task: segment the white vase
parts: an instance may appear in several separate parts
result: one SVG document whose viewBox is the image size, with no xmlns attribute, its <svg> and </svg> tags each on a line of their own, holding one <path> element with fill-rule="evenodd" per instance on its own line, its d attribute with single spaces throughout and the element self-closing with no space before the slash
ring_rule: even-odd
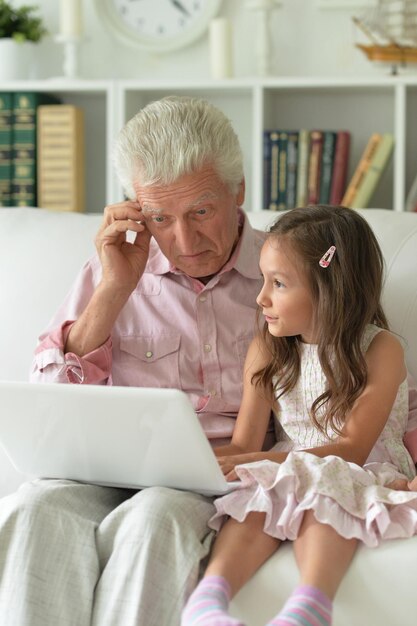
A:
<svg viewBox="0 0 417 626">
<path fill-rule="evenodd" d="M 35 45 L 33 42 L 17 42 L 10 38 L 0 38 L 0 81 L 13 80 L 25 80 L 33 77 Z"/>
</svg>

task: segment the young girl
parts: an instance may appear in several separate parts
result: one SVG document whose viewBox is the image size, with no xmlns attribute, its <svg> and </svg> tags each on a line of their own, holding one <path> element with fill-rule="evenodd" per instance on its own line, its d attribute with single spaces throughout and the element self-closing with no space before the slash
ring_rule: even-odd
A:
<svg viewBox="0 0 417 626">
<path fill-rule="evenodd" d="M 417 494 L 409 490 L 416 487 L 416 470 L 403 442 L 408 413 L 408 394 L 403 349 L 399 339 L 388 331 L 388 324 L 380 303 L 383 274 L 383 256 L 368 223 L 356 211 L 342 207 L 314 206 L 287 211 L 273 226 L 261 252 L 260 267 L 265 282 L 257 300 L 265 321 L 262 333 L 251 343 L 246 360 L 243 399 L 231 444 L 216 451 L 227 479 L 241 478 L 242 487 L 215 502 L 217 512 L 210 521 L 211 528 L 220 529 L 205 576 L 191 596 L 183 612 L 182 626 L 237 626 L 241 623 L 227 614 L 229 600 L 285 539 L 293 540 L 301 583 L 269 626 L 304 625 L 324 626 L 331 623 L 332 601 L 359 543 L 376 547 L 383 539 L 407 537 L 417 533 Z M 284 439 L 268 452 L 261 451 L 272 407 Z"/>
</svg>

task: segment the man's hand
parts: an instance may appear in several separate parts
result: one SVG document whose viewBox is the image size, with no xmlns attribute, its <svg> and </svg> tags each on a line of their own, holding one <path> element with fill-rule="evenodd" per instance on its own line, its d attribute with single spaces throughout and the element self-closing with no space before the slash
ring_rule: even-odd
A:
<svg viewBox="0 0 417 626">
<path fill-rule="evenodd" d="M 137 202 L 125 201 L 105 208 L 103 221 L 95 241 L 97 250 L 102 266 L 102 283 L 108 287 L 115 288 L 119 291 L 124 291 L 129 294 L 134 290 L 144 271 L 148 257 L 150 240 L 151 236 L 144 222 L 140 206 Z M 126 234 L 129 230 L 136 233 L 133 243 L 126 241 Z"/>
<path fill-rule="evenodd" d="M 64 350 L 82 356 L 96 349 L 104 343 L 110 335 L 114 324 L 120 312 L 142 276 L 148 258 L 151 235 L 145 225 L 141 222 L 142 215 L 140 207 L 136 202 L 127 201 L 106 207 L 103 221 L 95 241 L 97 250 L 102 266 L 102 278 L 84 311 L 70 329 Z M 127 231 L 132 231 L 136 234 L 133 244 L 125 240 Z"/>
</svg>

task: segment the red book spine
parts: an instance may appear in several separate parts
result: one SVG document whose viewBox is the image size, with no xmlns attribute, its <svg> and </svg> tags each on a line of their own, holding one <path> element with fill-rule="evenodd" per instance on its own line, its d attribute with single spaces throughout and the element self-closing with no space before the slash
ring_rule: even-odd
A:
<svg viewBox="0 0 417 626">
<path fill-rule="evenodd" d="M 335 205 L 339 205 L 341 202 L 346 188 L 349 157 L 350 151 L 350 133 L 347 131 L 338 131 L 337 134 L 335 152 L 330 195 L 330 204 Z"/>
</svg>

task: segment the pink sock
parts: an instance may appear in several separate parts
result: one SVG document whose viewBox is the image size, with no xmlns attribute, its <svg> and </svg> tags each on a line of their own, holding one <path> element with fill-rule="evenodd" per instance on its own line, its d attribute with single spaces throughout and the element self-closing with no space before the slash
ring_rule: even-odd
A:
<svg viewBox="0 0 417 626">
<path fill-rule="evenodd" d="M 230 586 L 227 580 L 220 576 L 208 576 L 202 579 L 191 595 L 182 613 L 181 626 L 244 626 L 241 622 L 229 616 L 227 612 L 230 598 Z"/>
<path fill-rule="evenodd" d="M 332 622 L 332 602 L 323 592 L 316 588 L 307 585 L 303 585 L 296 588 L 293 593 L 287 601 L 280 613 L 271 621 L 266 626 L 330 626 Z"/>
</svg>

